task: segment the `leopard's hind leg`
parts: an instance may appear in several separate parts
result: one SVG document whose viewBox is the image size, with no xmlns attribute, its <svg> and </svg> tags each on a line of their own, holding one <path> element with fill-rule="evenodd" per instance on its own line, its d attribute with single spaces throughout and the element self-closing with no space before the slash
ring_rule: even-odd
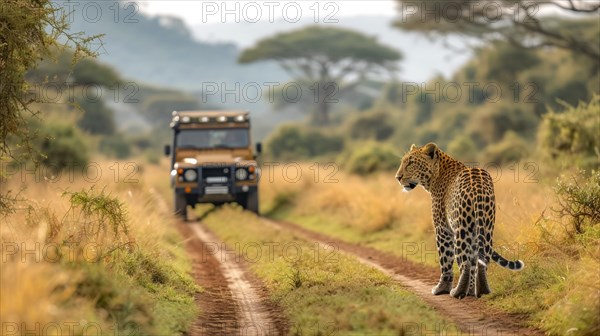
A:
<svg viewBox="0 0 600 336">
<path fill-rule="evenodd" d="M 483 295 L 490 294 L 491 292 L 487 278 L 487 266 L 490 260 L 491 242 L 492 239 L 491 234 L 487 235 L 485 234 L 486 230 L 493 228 L 493 223 L 485 222 L 484 225 L 478 226 L 478 251 L 477 274 L 477 278 L 475 290 L 475 296 L 480 297 Z"/>
<path fill-rule="evenodd" d="M 432 288 L 432 294 L 437 295 L 448 294 L 452 288 L 453 278 L 453 271 L 452 269 L 454 261 L 454 240 L 452 232 L 449 228 L 440 225 L 436 227 L 436 243 L 439 259 L 441 274 L 438 284 Z"/>
<path fill-rule="evenodd" d="M 476 266 L 476 257 L 473 248 L 473 235 L 469 233 L 469 226 L 467 221 L 463 219 L 455 230 L 455 256 L 459 265 L 460 275 L 456 287 L 451 290 L 450 295 L 456 298 L 463 298 L 468 295 L 470 287 L 473 283 L 471 279 L 475 277 L 474 273 L 474 269 Z"/>
</svg>

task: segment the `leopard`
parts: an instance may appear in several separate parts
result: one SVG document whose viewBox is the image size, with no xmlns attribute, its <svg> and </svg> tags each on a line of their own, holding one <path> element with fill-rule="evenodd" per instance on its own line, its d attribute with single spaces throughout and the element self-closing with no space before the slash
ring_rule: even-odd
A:
<svg viewBox="0 0 600 336">
<path fill-rule="evenodd" d="M 409 150 L 402 158 L 395 178 L 407 193 L 420 185 L 431 195 L 432 220 L 435 232 L 437 251 L 441 275 L 437 284 L 432 289 L 432 295 L 450 294 L 453 298 L 462 299 L 468 296 L 480 297 L 491 292 L 487 277 L 487 270 L 490 260 L 507 269 L 518 271 L 524 269 L 524 262 L 520 260 L 509 261 L 493 249 L 493 235 L 495 219 L 496 204 L 493 181 L 489 173 L 484 169 L 476 167 L 469 167 L 463 163 L 454 159 L 443 151 L 433 142 L 420 147 L 412 145 Z M 459 270 L 459 277 L 456 285 L 453 289 L 453 267 L 455 260 Z"/>
</svg>

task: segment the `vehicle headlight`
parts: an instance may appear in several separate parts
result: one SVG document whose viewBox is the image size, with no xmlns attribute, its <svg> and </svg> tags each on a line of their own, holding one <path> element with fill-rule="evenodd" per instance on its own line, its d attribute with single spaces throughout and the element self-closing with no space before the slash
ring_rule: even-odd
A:
<svg viewBox="0 0 600 336">
<path fill-rule="evenodd" d="M 243 180 L 247 179 L 248 175 L 248 173 L 245 168 L 240 168 L 236 170 L 235 175 L 238 180 Z"/>
<path fill-rule="evenodd" d="M 184 179 L 189 182 L 195 181 L 196 180 L 198 175 L 195 169 L 189 169 L 184 172 Z"/>
</svg>

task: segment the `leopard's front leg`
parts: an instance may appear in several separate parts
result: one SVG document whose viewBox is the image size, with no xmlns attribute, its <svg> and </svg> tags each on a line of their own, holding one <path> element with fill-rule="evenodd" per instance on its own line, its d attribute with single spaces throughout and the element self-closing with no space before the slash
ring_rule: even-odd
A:
<svg viewBox="0 0 600 336">
<path fill-rule="evenodd" d="M 435 229 L 436 233 L 436 243 L 439 259 L 441 274 L 438 284 L 432 289 L 432 294 L 437 295 L 446 294 L 450 293 L 453 281 L 453 275 L 452 268 L 454 261 L 454 239 L 451 231 L 448 227 L 441 225 L 436 225 Z"/>
</svg>

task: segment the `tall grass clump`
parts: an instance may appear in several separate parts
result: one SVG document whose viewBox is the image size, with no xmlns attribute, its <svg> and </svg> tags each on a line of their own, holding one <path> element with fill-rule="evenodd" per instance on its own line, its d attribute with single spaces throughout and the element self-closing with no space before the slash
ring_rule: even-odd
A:
<svg viewBox="0 0 600 336">
<path fill-rule="evenodd" d="M 173 226 L 173 219 L 156 205 L 156 199 L 141 182 L 134 184 L 115 183 L 114 176 L 108 175 L 94 187 L 85 186 L 88 182 L 77 176 L 71 181 L 67 178 L 55 181 L 56 185 L 44 182 L 27 184 L 21 193 L 22 200 L 16 202 L 16 210 L 3 216 L 0 232 L 3 247 L 8 247 L 7 260 L 3 265 L 0 284 L 1 290 L 2 323 L 20 326 L 44 326 L 51 322 L 61 326 L 74 321 L 86 321 L 73 329 L 75 334 L 84 334 L 83 330 L 92 323 L 104 334 L 181 334 L 187 331 L 198 312 L 193 298 L 198 290 L 190 274 L 191 270 L 180 237 Z M 22 180 L 10 178 L 2 184 L 11 190 L 21 184 Z M 99 164 L 103 171 L 109 171 L 109 164 Z"/>
<path fill-rule="evenodd" d="M 552 335 L 594 335 L 600 333 L 600 279 L 598 278 L 600 261 L 600 173 L 594 170 L 589 178 L 582 172 L 567 178 L 563 177 L 558 179 L 555 188 L 556 199 L 542 214 L 536 221 L 537 237 L 531 237 L 522 253 L 526 254 L 526 267 L 517 277 L 494 270 L 490 280 L 499 284 L 497 290 L 491 295 L 492 303 L 514 312 L 530 314 L 535 324 Z"/>
<path fill-rule="evenodd" d="M 600 125 L 600 95 L 595 95 L 589 103 L 580 102 L 576 107 L 563 103 L 566 110 L 560 113 L 551 111 L 545 115 L 538 131 L 538 144 L 540 151 L 546 155 L 547 161 L 561 170 L 575 166 L 586 171 L 597 170 L 600 166 L 600 138 L 598 134 L 598 125 Z"/>
</svg>

